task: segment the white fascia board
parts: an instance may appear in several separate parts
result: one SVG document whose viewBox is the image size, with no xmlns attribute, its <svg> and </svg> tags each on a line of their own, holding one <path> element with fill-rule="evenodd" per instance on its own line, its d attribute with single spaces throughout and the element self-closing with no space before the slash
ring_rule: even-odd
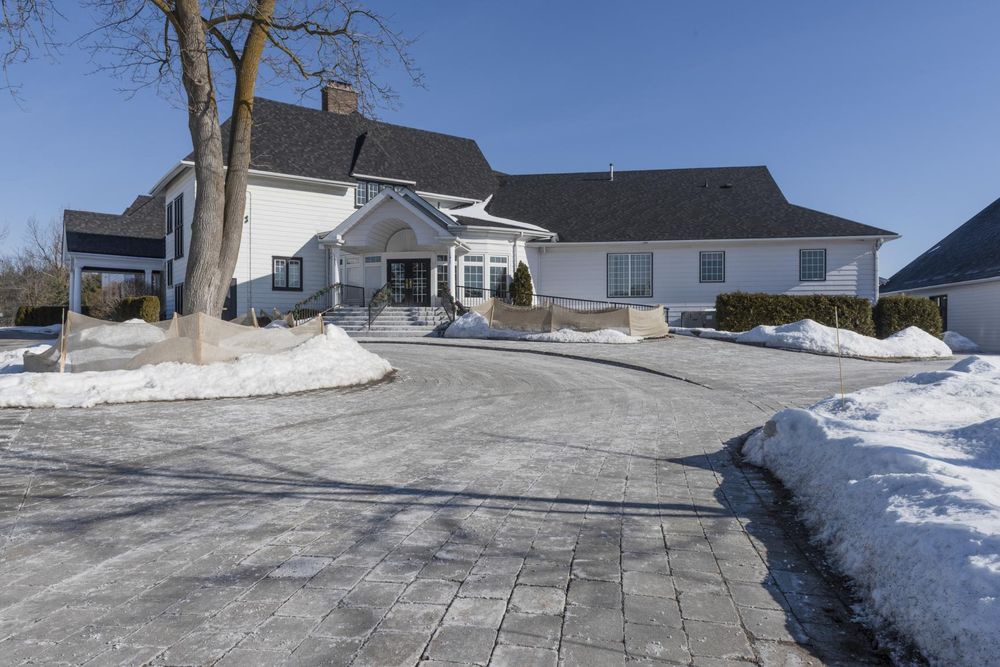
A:
<svg viewBox="0 0 1000 667">
<path fill-rule="evenodd" d="M 834 236 L 794 237 L 749 238 L 741 239 L 696 239 L 662 240 L 615 241 L 595 242 L 560 242 L 556 244 L 546 244 L 538 242 L 531 242 L 532 245 L 543 245 L 547 247 L 593 247 L 625 245 L 672 245 L 695 244 L 729 244 L 752 243 L 799 242 L 832 241 L 871 241 L 878 240 L 889 241 L 899 239 L 901 235 L 872 235 L 868 236 Z"/>
<path fill-rule="evenodd" d="M 351 176 L 361 180 L 372 181 L 405 185 L 416 185 L 416 181 L 402 179 L 398 179 L 362 174 L 352 171 Z"/>
<path fill-rule="evenodd" d="M 100 265 L 101 268 L 117 268 L 122 269 L 153 268 L 162 267 L 166 260 L 159 258 L 155 258 L 120 255 L 115 255 L 66 251 L 66 256 L 70 259 Z"/>
<path fill-rule="evenodd" d="M 493 233 L 501 233 L 518 238 L 528 235 L 543 238 L 552 238 L 556 236 L 554 233 L 546 231 L 535 232 L 530 230 L 518 229 L 512 229 L 508 227 L 494 227 L 486 225 L 462 225 L 463 229 L 475 231 L 483 231 Z"/>
<path fill-rule="evenodd" d="M 257 169 L 248 169 L 248 175 L 265 177 L 275 179 L 336 186 L 345 188 L 354 187 L 357 183 L 351 182 L 316 178 Z M 185 169 L 194 167 L 194 161 L 182 160 L 175 165 L 169 172 L 156 183 L 149 193 L 151 195 L 155 194 L 181 172 Z"/>
<path fill-rule="evenodd" d="M 1000 281 L 1000 276 L 991 277 L 964 281 L 959 281 L 948 283 L 943 283 L 905 289 L 887 291 L 883 289 L 881 291 L 882 294 L 900 294 L 909 293 L 926 290 L 936 290 L 953 287 L 958 287 Z"/>
<path fill-rule="evenodd" d="M 416 194 L 424 198 L 429 198 L 452 202 L 473 204 L 481 201 L 481 200 L 437 193 L 434 193 L 422 191 L 415 191 Z"/>
<path fill-rule="evenodd" d="M 153 196 L 162 189 L 166 187 L 166 185 L 184 170 L 194 166 L 193 161 L 181 160 L 172 167 L 153 187 L 148 193 L 149 195 Z"/>
</svg>

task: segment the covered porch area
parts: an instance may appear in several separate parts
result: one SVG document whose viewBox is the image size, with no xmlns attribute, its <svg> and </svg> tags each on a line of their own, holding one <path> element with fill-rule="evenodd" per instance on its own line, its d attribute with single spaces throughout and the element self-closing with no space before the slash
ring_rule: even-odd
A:
<svg viewBox="0 0 1000 667">
<path fill-rule="evenodd" d="M 364 291 L 330 290 L 330 307 L 368 304 L 379 289 L 387 288 L 390 306 L 432 307 L 439 305 L 446 293 L 455 294 L 458 259 L 469 250 L 458 235 L 461 225 L 410 191 L 386 189 L 334 229 L 318 237 L 319 244 L 327 250 L 329 261 L 329 280 L 331 285 L 355 286 Z M 363 303 L 340 303 L 354 294 L 363 295 Z"/>
<path fill-rule="evenodd" d="M 67 252 L 70 268 L 69 293 L 69 309 L 81 314 L 86 306 L 84 296 L 88 288 L 104 290 L 111 289 L 130 290 L 159 295 L 162 303 L 163 281 L 162 272 L 163 260 L 155 258 L 133 257 Z"/>
</svg>

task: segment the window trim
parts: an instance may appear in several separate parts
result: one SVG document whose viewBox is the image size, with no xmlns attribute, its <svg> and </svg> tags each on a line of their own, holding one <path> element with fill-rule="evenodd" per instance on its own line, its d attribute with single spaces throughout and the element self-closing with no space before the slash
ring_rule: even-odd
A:
<svg viewBox="0 0 1000 667">
<path fill-rule="evenodd" d="M 717 284 L 726 282 L 726 251 L 699 251 L 699 283 L 713 283 Z M 704 276 L 703 256 L 707 254 L 722 254 L 722 278 L 718 280 L 705 279 Z"/>
<path fill-rule="evenodd" d="M 304 281 L 304 264 L 301 256 L 271 256 L 272 266 L 272 291 L 287 291 L 302 292 Z M 281 260 L 285 262 L 285 286 L 277 286 L 275 280 L 275 264 L 276 260 Z M 299 287 L 294 287 L 288 286 L 290 275 L 289 267 L 292 262 L 297 262 L 299 266 Z"/>
<path fill-rule="evenodd" d="M 654 291 L 654 271 L 653 252 L 617 252 L 615 253 L 606 253 L 605 273 L 606 293 L 606 298 L 652 298 Z M 610 292 L 610 257 L 625 255 L 631 256 L 636 255 L 648 255 L 650 268 L 649 275 L 649 293 L 642 295 L 612 296 Z M 631 260 L 629 270 L 631 283 Z M 631 284 L 629 290 L 631 293 Z"/>
<path fill-rule="evenodd" d="M 183 214 L 184 210 L 183 201 L 184 195 L 181 193 L 172 201 L 174 214 L 174 259 L 184 258 L 184 225 Z"/>
<path fill-rule="evenodd" d="M 827 280 L 828 258 L 827 248 L 805 248 L 803 249 L 799 249 L 799 282 L 824 282 Z M 823 252 L 823 274 L 822 278 L 807 278 L 803 277 L 803 252 Z"/>
</svg>

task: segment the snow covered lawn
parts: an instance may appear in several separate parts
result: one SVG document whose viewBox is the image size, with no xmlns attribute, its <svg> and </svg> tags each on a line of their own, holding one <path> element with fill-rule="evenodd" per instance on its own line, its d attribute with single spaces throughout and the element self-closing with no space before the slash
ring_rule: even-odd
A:
<svg viewBox="0 0 1000 667">
<path fill-rule="evenodd" d="M 274 354 L 247 354 L 230 363 L 202 365 L 167 363 L 144 366 L 135 370 L 81 372 L 77 373 L 23 373 L 22 358 L 25 351 L 39 352 L 45 345 L 0 353 L 0 407 L 88 407 L 96 404 L 277 395 L 317 389 L 357 385 L 381 379 L 393 370 L 386 360 L 364 349 L 340 328 L 328 324 L 323 335 L 318 335 L 289 350 Z"/>
<path fill-rule="evenodd" d="M 771 469 L 801 502 L 806 521 L 830 547 L 837 565 L 856 582 L 871 612 L 911 639 L 934 665 L 994 665 L 1000 655 L 1000 358 L 968 357 L 947 370 L 920 373 L 883 386 L 870 388 L 848 395 L 842 407 L 840 398 L 830 398 L 807 409 L 788 409 L 780 412 L 744 445 L 743 454 L 750 463 Z"/>
<path fill-rule="evenodd" d="M 690 335 L 747 344 L 755 344 L 773 348 L 799 350 L 828 355 L 838 354 L 837 329 L 807 319 L 785 325 L 775 326 L 762 325 L 746 332 L 730 332 L 711 329 L 671 327 L 671 332 L 681 335 Z M 884 339 L 869 337 L 844 329 L 839 331 L 839 348 L 843 356 L 867 358 L 927 358 L 948 357 L 952 355 L 952 350 L 946 343 L 916 327 L 909 327 Z"/>
<path fill-rule="evenodd" d="M 615 329 L 609 329 L 587 332 L 565 329 L 549 333 L 533 333 L 513 330 L 495 329 L 491 328 L 488 321 L 481 313 L 469 312 L 455 320 L 444 333 L 445 338 L 460 338 L 522 340 L 537 342 L 627 344 L 641 342 L 641 338 L 631 336 Z"/>
</svg>

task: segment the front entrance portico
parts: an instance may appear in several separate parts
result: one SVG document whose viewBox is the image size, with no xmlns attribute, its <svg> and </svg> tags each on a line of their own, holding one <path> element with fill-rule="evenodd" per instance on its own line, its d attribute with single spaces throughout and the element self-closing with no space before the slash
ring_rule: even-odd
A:
<svg viewBox="0 0 1000 667">
<path fill-rule="evenodd" d="M 386 189 L 332 230 L 318 236 L 319 244 L 329 250 L 331 284 L 341 283 L 363 287 L 366 302 L 382 287 L 388 287 L 391 305 L 431 306 L 439 303 L 446 287 L 454 294 L 457 250 L 462 244 L 458 235 L 461 225 L 410 191 Z M 336 306 L 337 290 L 332 290 L 331 306 Z"/>
</svg>

